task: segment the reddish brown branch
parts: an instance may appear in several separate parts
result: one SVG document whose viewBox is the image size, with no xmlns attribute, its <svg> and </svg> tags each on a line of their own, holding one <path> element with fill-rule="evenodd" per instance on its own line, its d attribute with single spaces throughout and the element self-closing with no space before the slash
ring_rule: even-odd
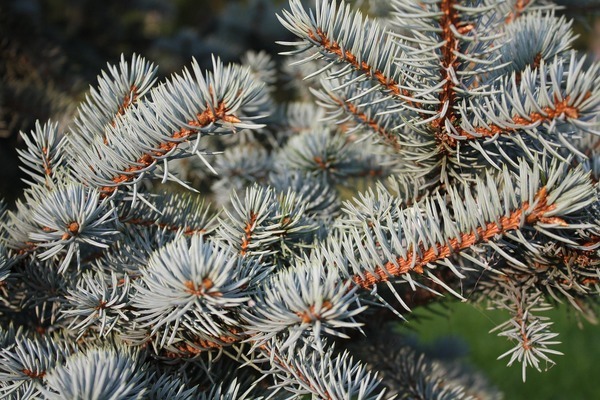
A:
<svg viewBox="0 0 600 400">
<path fill-rule="evenodd" d="M 320 320 L 322 318 L 321 314 L 315 313 L 315 306 L 311 304 L 308 311 L 300 312 L 295 313 L 301 318 L 302 323 L 309 323 L 316 320 Z M 326 311 L 332 308 L 332 304 L 329 300 L 325 300 L 322 305 L 321 310 Z"/>
<path fill-rule="evenodd" d="M 517 309 L 515 318 L 515 322 L 518 324 L 522 343 L 521 347 L 526 351 L 531 350 L 530 340 L 526 330 L 525 326 L 527 322 L 524 318 L 524 313 L 525 313 L 521 304 L 522 300 L 520 295 L 517 294 L 517 299 L 516 303 Z"/>
<path fill-rule="evenodd" d="M 26 241 L 23 246 L 17 249 L 16 250 L 17 254 L 19 255 L 23 255 L 27 253 L 35 251 L 38 247 L 37 243 L 29 241 Z"/>
<path fill-rule="evenodd" d="M 388 77 L 381 71 L 371 66 L 365 61 L 359 62 L 358 57 L 347 49 L 343 49 L 338 42 L 329 40 L 326 35 L 321 29 L 317 29 L 316 32 L 311 31 L 307 32 L 309 38 L 320 45 L 328 52 L 334 54 L 340 59 L 350 64 L 357 70 L 371 77 L 388 90 L 398 96 L 411 97 L 411 94 L 408 90 L 400 88 L 399 84 L 392 78 Z M 417 107 L 412 101 L 405 99 L 408 103 L 414 107 Z"/>
<path fill-rule="evenodd" d="M 505 22 L 506 24 L 510 24 L 524 13 L 524 11 L 530 2 L 532 0 L 517 0 L 514 10 L 506 17 Z"/>
<path fill-rule="evenodd" d="M 135 218 L 133 219 L 129 219 L 121 222 L 135 225 L 146 226 L 150 226 L 155 225 L 160 228 L 165 229 L 171 231 L 175 231 L 182 230 L 185 235 L 192 235 L 204 233 L 207 231 L 203 228 L 195 228 L 188 226 L 183 227 L 171 224 L 161 223 L 151 220 L 147 220 L 140 218 Z"/>
<path fill-rule="evenodd" d="M 162 355 L 168 358 L 179 358 L 194 357 L 204 352 L 222 348 L 226 345 L 230 345 L 239 342 L 241 339 L 237 336 L 238 332 L 234 329 L 231 329 L 232 336 L 221 336 L 213 340 L 197 338 L 192 342 L 186 342 L 175 345 L 175 351 L 163 350 Z"/>
<path fill-rule="evenodd" d="M 563 115 L 574 119 L 579 117 L 579 111 L 576 107 L 568 105 L 570 97 L 566 96 L 563 100 L 559 100 L 555 95 L 554 101 L 554 105 L 542 108 L 542 113 L 536 112 L 530 113 L 527 117 L 515 116 L 511 119 L 513 124 L 523 126 L 529 126 L 537 122 L 542 123 L 549 121 Z M 476 135 L 472 134 L 461 128 L 456 129 L 463 138 L 471 140 L 483 137 L 490 137 L 501 134 L 511 133 L 516 131 L 519 127 L 501 127 L 492 123 L 487 127 L 481 127 L 475 128 Z"/>
<path fill-rule="evenodd" d="M 439 109 L 440 117 L 431 123 L 432 128 L 436 131 L 436 138 L 438 143 L 447 147 L 456 147 L 458 140 L 447 133 L 447 125 L 455 127 L 459 134 L 468 139 L 476 139 L 477 137 L 456 126 L 458 119 L 456 111 L 457 94 L 454 81 L 454 76 L 460 65 L 460 61 L 458 57 L 460 41 L 453 31 L 452 26 L 462 35 L 472 30 L 474 26 L 460 21 L 458 11 L 454 6 L 456 0 L 441 0 L 440 7 L 443 15 L 440 19 L 441 35 L 445 45 L 441 49 L 441 64 L 440 73 L 445 82 L 439 96 Z M 555 107 L 545 107 L 543 110 L 546 115 L 539 113 L 531 113 L 528 119 L 517 116 L 513 117 L 513 122 L 518 125 L 526 125 L 539 121 L 550 120 L 563 113 L 572 118 L 577 118 L 579 110 L 567 105 L 569 97 L 560 101 L 555 97 Z M 517 128 L 502 128 L 493 124 L 486 128 L 477 128 L 476 132 L 485 137 L 493 136 L 500 133 L 514 132 Z M 518 0 L 509 22 L 520 15 L 528 4 L 530 0 Z M 538 67 L 541 61 L 541 55 L 537 54 L 532 63 L 532 67 Z"/>
<path fill-rule="evenodd" d="M 538 52 L 534 58 L 531 63 L 528 63 L 531 69 L 536 69 L 540 66 L 542 59 L 542 54 Z M 520 84 L 522 75 L 522 71 L 518 71 L 515 74 L 516 85 Z"/>
<path fill-rule="evenodd" d="M 112 125 L 115 126 L 116 122 L 116 118 L 125 114 L 126 110 L 133 104 L 137 101 L 138 97 L 137 86 L 133 85 L 132 85 L 129 92 L 124 98 L 122 103 L 119 107 L 118 112 L 117 110 L 117 115 L 113 121 L 112 120 Z"/>
<path fill-rule="evenodd" d="M 46 373 L 46 371 L 45 370 L 40 372 L 30 370 L 25 368 L 25 369 L 22 370 L 23 373 L 30 378 L 35 379 L 41 379 L 45 377 Z"/>
<path fill-rule="evenodd" d="M 331 99 L 341 106 L 345 108 L 349 112 L 357 119 L 366 125 L 374 131 L 387 144 L 391 146 L 394 150 L 399 151 L 401 146 L 396 135 L 388 131 L 383 127 L 377 123 L 377 121 L 371 118 L 365 113 L 360 111 L 357 106 L 356 106 L 350 102 L 346 101 L 345 102 L 334 97 L 330 96 Z"/>
<path fill-rule="evenodd" d="M 244 231 L 244 236 L 242 237 L 242 241 L 240 254 L 244 256 L 247 252 L 252 239 L 252 235 L 255 227 L 255 224 L 258 216 L 255 212 L 250 212 L 250 220 L 246 224 Z"/>
<path fill-rule="evenodd" d="M 112 127 L 115 127 L 117 119 L 121 116 L 124 115 L 128 108 L 129 108 L 137 101 L 138 97 L 138 89 L 136 85 L 131 85 L 128 94 L 126 94 L 122 102 L 119 106 L 117 112 L 115 116 L 110 123 Z M 108 138 L 104 134 L 103 142 L 108 145 Z"/>
<path fill-rule="evenodd" d="M 594 236 L 581 245 L 585 249 L 579 249 L 563 247 L 559 255 L 562 262 L 566 265 L 572 265 L 573 263 L 582 268 L 595 268 L 600 265 L 600 260 L 597 255 L 597 250 L 587 250 L 590 249 L 595 249 L 600 242 L 600 237 Z"/>
<path fill-rule="evenodd" d="M 79 222 L 73 221 L 66 226 L 67 232 L 64 232 L 61 237 L 61 240 L 65 241 L 79 233 L 80 227 Z M 37 250 L 38 246 L 38 243 L 29 241 L 26 241 L 22 247 L 15 249 L 19 255 L 22 255 Z M 57 232 L 57 230 L 51 228 L 46 226 L 42 226 L 41 228 L 44 232 L 51 233 Z"/>
<path fill-rule="evenodd" d="M 445 258 L 479 243 L 486 242 L 495 236 L 519 228 L 523 221 L 523 214 L 529 209 L 529 205 L 526 201 L 521 208 L 506 216 L 501 217 L 498 222 L 488 222 L 485 228 L 478 227 L 475 232 L 461 234 L 460 238 L 452 238 L 445 244 L 440 244 L 421 251 L 421 256 L 413 256 L 412 251 L 406 258 L 397 257 L 395 262 L 389 261 L 382 266 L 377 266 L 373 273 L 366 271 L 362 275 L 357 274 L 352 277 L 353 282 L 364 289 L 369 289 L 376 284 L 412 272 L 422 274 L 426 265 Z M 547 206 L 547 192 L 545 186 L 535 195 L 536 206 L 524 220 L 529 225 L 539 222 L 549 222 L 543 214 L 554 209 L 555 205 Z"/>
<path fill-rule="evenodd" d="M 134 225 L 147 226 L 155 225 L 161 228 L 174 232 L 179 230 L 183 230 L 183 234 L 190 236 L 192 235 L 205 233 L 207 229 L 201 228 L 195 228 L 188 226 L 182 227 L 175 225 L 171 225 L 164 223 L 159 223 L 155 221 L 141 219 L 141 218 L 122 220 L 121 222 Z M 68 227 L 68 232 L 63 233 L 61 237 L 62 240 L 67 240 L 78 233 L 80 228 L 78 222 L 71 222 Z M 25 245 L 17 250 L 18 254 L 20 255 L 37 250 L 38 244 L 34 242 L 26 242 Z M 88 262 L 95 258 L 99 257 L 105 252 L 98 252 L 90 258 L 89 257 L 83 262 Z M 47 227 L 43 227 L 42 229 L 47 232 L 53 232 L 55 231 Z"/>
<path fill-rule="evenodd" d="M 48 156 L 48 148 L 46 147 L 42 147 L 43 162 L 45 175 L 48 177 L 52 175 L 52 168 L 50 160 Z"/>
<path fill-rule="evenodd" d="M 266 345 L 261 345 L 260 348 L 270 360 L 280 368 L 285 371 L 293 375 L 298 379 L 309 387 L 314 393 L 318 392 L 314 386 L 309 378 L 305 376 L 302 372 L 295 368 L 290 365 L 286 362 L 285 358 L 280 357 L 277 353 L 272 350 Z M 328 400 L 332 400 L 333 398 L 329 393 L 325 393 L 323 399 Z"/>
<path fill-rule="evenodd" d="M 221 297 L 223 293 L 219 292 L 214 292 L 210 293 L 206 292 L 211 289 L 215 285 L 211 278 L 205 277 L 202 281 L 200 285 L 192 281 L 187 281 L 183 283 L 186 288 L 186 292 L 187 292 L 195 296 L 204 296 Z"/>
<path fill-rule="evenodd" d="M 176 141 L 160 143 L 157 150 L 142 155 L 133 163 L 134 165 L 125 169 L 124 172 L 112 178 L 113 182 L 118 185 L 122 183 L 132 181 L 135 177 L 135 173 L 146 168 L 155 162 L 156 158 L 164 155 L 179 145 L 181 139 L 186 139 L 198 132 L 199 129 L 219 120 L 232 123 L 241 122 L 236 116 L 227 114 L 227 109 L 224 103 L 220 102 L 214 110 L 208 106 L 202 113 L 197 114 L 197 119 L 193 121 L 189 121 L 188 125 L 193 126 L 193 129 L 183 128 L 173 133 L 171 137 Z M 118 186 L 105 186 L 101 188 L 101 197 L 106 197 L 112 194 Z"/>
<path fill-rule="evenodd" d="M 454 0 L 442 0 L 440 4 L 442 15 L 440 20 L 441 34 L 444 45 L 441 49 L 441 63 L 440 74 L 444 81 L 442 89 L 439 95 L 439 109 L 440 117 L 434 120 L 431 124 L 432 128 L 436 131 L 436 138 L 438 143 L 443 145 L 456 146 L 456 139 L 448 134 L 446 124 L 454 125 L 457 120 L 455 109 L 456 99 L 456 93 L 454 80 L 455 74 L 460 64 L 458 58 L 459 44 L 459 40 L 455 35 L 452 29 L 453 26 L 465 33 L 473 28 L 471 24 L 460 27 L 459 15 L 458 11 L 454 6 Z"/>
<path fill-rule="evenodd" d="M 108 302 L 104 300 L 100 300 L 100 301 L 96 307 L 93 308 L 98 311 L 108 308 L 106 307 L 108 303 Z"/>
<path fill-rule="evenodd" d="M 321 158 L 320 156 L 316 156 L 312 158 L 314 159 L 313 160 L 319 169 L 326 171 L 329 167 L 329 163 Z"/>
</svg>

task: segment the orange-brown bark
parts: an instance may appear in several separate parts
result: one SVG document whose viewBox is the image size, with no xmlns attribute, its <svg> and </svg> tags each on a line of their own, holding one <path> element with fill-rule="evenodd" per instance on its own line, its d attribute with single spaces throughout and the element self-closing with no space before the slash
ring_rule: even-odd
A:
<svg viewBox="0 0 600 400">
<path fill-rule="evenodd" d="M 531 1 L 532 0 L 517 0 L 517 1 L 513 10 L 506 18 L 505 21 L 507 24 L 511 23 L 516 19 L 521 16 L 528 5 Z"/>
<path fill-rule="evenodd" d="M 234 115 L 227 114 L 227 107 L 222 101 L 214 110 L 208 107 L 201 113 L 197 114 L 197 119 L 187 123 L 195 128 L 189 129 L 184 127 L 170 136 L 177 141 L 160 143 L 157 149 L 149 153 L 145 153 L 132 163 L 133 165 L 125 169 L 123 173 L 115 176 L 111 179 L 117 185 L 122 183 L 132 181 L 135 177 L 135 173 L 146 168 L 156 161 L 156 158 L 162 156 L 178 146 L 179 140 L 188 138 L 199 131 L 199 129 L 219 120 L 234 123 L 241 121 Z M 103 198 L 112 194 L 118 186 L 105 186 L 100 189 Z"/>
<path fill-rule="evenodd" d="M 396 151 L 400 150 L 401 146 L 396 135 L 388 131 L 383 127 L 377 123 L 377 121 L 371 118 L 365 113 L 360 111 L 358 107 L 348 101 L 344 102 L 338 99 L 332 97 L 332 99 L 338 103 L 341 106 L 345 108 L 357 119 L 366 125 L 374 131 L 383 141 L 385 143 L 392 147 Z"/>
<path fill-rule="evenodd" d="M 324 48 L 328 52 L 334 54 L 342 60 L 350 64 L 357 70 L 371 77 L 388 90 L 396 95 L 407 97 L 411 97 L 411 93 L 407 89 L 402 89 L 394 79 L 385 75 L 382 71 L 375 68 L 370 65 L 365 61 L 358 62 L 358 57 L 347 49 L 343 49 L 336 41 L 329 40 L 326 35 L 320 28 L 315 32 L 309 31 L 307 33 L 310 38 Z M 406 101 L 413 106 L 415 106 L 412 101 L 408 100 Z"/>
<path fill-rule="evenodd" d="M 150 226 L 155 225 L 161 228 L 171 231 L 177 231 L 181 229 L 185 235 L 191 235 L 203 233 L 207 231 L 203 228 L 193 228 L 189 226 L 185 226 L 183 227 L 175 225 L 172 225 L 164 223 L 159 223 L 155 221 L 140 219 L 142 218 L 135 218 L 133 219 L 129 219 L 121 222 L 123 222 L 135 225 L 146 226 Z"/>
<path fill-rule="evenodd" d="M 554 209 L 554 205 L 547 206 L 547 192 L 545 186 L 536 194 L 536 205 L 523 222 L 523 214 L 529 210 L 529 205 L 526 201 L 521 209 L 515 210 L 507 216 L 500 217 L 498 222 L 488 222 L 485 228 L 478 227 L 476 232 L 463 233 L 459 238 L 452 238 L 445 243 L 426 249 L 421 249 L 421 256 L 415 256 L 411 253 L 406 257 L 396 257 L 395 262 L 389 261 L 382 266 L 377 266 L 373 273 L 366 271 L 362 275 L 357 274 L 352 277 L 354 283 L 367 290 L 376 284 L 412 272 L 422 274 L 427 264 L 446 258 L 455 253 L 459 252 L 479 243 L 486 242 L 499 234 L 518 229 L 524 221 L 530 225 L 539 222 L 548 222 L 543 214 Z"/>
<path fill-rule="evenodd" d="M 515 116 L 511 119 L 513 124 L 523 126 L 529 126 L 537 122 L 542 123 L 557 118 L 562 115 L 572 118 L 578 118 L 580 114 L 578 108 L 569 105 L 570 97 L 566 96 L 563 100 L 559 100 L 555 97 L 553 105 L 542 108 L 543 113 L 537 112 L 532 112 L 527 117 Z M 515 132 L 519 128 L 503 127 L 493 124 L 489 124 L 488 127 L 479 127 L 475 129 L 475 132 L 482 137 L 491 137 L 497 135 Z M 470 133 L 463 129 L 457 128 L 459 134 L 466 139 L 472 140 L 481 137 Z"/>
<path fill-rule="evenodd" d="M 431 123 L 432 128 L 436 131 L 436 138 L 439 144 L 446 144 L 450 146 L 456 146 L 456 139 L 449 135 L 446 129 L 446 124 L 455 125 L 457 118 L 455 109 L 457 94 L 455 88 L 454 77 L 459 66 L 458 54 L 460 41 L 453 32 L 452 27 L 460 28 L 459 14 L 454 6 L 455 0 L 442 0 L 440 4 L 442 15 L 440 20 L 441 36 L 444 43 L 441 49 L 441 61 L 440 74 L 444 82 L 442 89 L 439 95 L 439 107 L 440 117 Z M 461 29 L 465 32 L 469 30 L 469 26 L 462 26 Z"/>
<path fill-rule="evenodd" d="M 258 215 L 251 211 L 250 216 L 250 220 L 246 224 L 244 231 L 244 236 L 242 237 L 242 241 L 240 254 L 244 256 L 247 252 L 252 239 L 252 235 L 254 230 L 256 221 L 258 217 Z"/>
</svg>

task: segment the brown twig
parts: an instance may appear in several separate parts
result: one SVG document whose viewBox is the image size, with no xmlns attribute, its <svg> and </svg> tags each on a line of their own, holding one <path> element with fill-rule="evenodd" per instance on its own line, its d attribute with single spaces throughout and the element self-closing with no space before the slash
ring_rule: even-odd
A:
<svg viewBox="0 0 600 400">
<path fill-rule="evenodd" d="M 195 228 L 190 226 L 186 226 L 182 227 L 177 225 L 158 222 L 154 220 L 147 220 L 140 218 L 134 218 L 132 219 L 128 219 L 120 222 L 131 224 L 133 225 L 146 226 L 151 226 L 155 225 L 163 229 L 174 232 L 177 231 L 182 230 L 185 235 L 190 235 L 201 234 L 206 233 L 206 229 L 202 228 Z"/>
<path fill-rule="evenodd" d="M 408 257 L 397 257 L 395 262 L 389 261 L 382 266 L 377 266 L 372 273 L 366 270 L 362 275 L 356 274 L 351 278 L 354 283 L 364 289 L 369 289 L 376 284 L 387 281 L 391 278 L 400 276 L 412 272 L 423 274 L 425 265 L 448 257 L 453 254 L 466 249 L 476 244 L 488 241 L 497 235 L 518 229 L 524 221 L 530 225 L 539 222 L 549 222 L 543 214 L 554 209 L 555 205 L 547 206 L 547 191 L 544 186 L 535 196 L 535 208 L 523 219 L 524 213 L 529 210 L 530 206 L 526 201 L 521 208 L 514 211 L 507 216 L 501 216 L 497 222 L 488 222 L 485 228 L 478 227 L 476 232 L 464 233 L 458 238 L 452 238 L 445 244 L 440 244 L 421 251 L 422 256 L 414 255 L 410 251 Z"/>
<path fill-rule="evenodd" d="M 576 107 L 567 105 L 571 97 L 567 96 L 561 101 L 555 96 L 553 105 L 542 108 L 542 112 L 532 112 L 527 117 L 515 116 L 511 119 L 513 124 L 525 127 L 539 122 L 540 123 L 550 121 L 562 115 L 575 119 L 579 117 L 580 113 Z M 461 128 L 457 129 L 460 135 L 467 140 L 479 139 L 481 137 L 491 137 L 497 135 L 512 133 L 519 129 L 518 127 L 501 127 L 495 124 L 490 124 L 486 127 L 481 127 L 475 128 L 476 135 Z"/>
<path fill-rule="evenodd" d="M 345 109 L 358 120 L 373 130 L 383 141 L 385 143 L 389 145 L 396 151 L 400 150 L 401 146 L 396 135 L 386 130 L 383 126 L 379 125 L 375 119 L 371 118 L 365 113 L 359 110 L 357 106 L 348 101 L 343 101 L 334 97 L 329 95 L 332 100 Z"/>
<path fill-rule="evenodd" d="M 456 93 L 454 80 L 455 72 L 460 65 L 458 57 L 459 46 L 460 42 L 454 33 L 452 27 L 456 27 L 460 33 L 465 33 L 473 29 L 473 25 L 468 25 L 460 26 L 459 14 L 457 9 L 454 6 L 455 0 L 442 0 L 440 4 L 442 15 L 440 22 L 441 34 L 444 45 L 441 49 L 441 61 L 440 74 L 444 81 L 442 89 L 439 95 L 439 109 L 440 117 L 436 119 L 431 123 L 431 127 L 436 131 L 436 139 L 439 145 L 448 145 L 452 147 L 456 146 L 456 139 L 449 135 L 446 131 L 446 124 L 454 125 L 457 120 L 455 109 L 456 99 Z"/>
<path fill-rule="evenodd" d="M 162 156 L 177 147 L 182 139 L 186 139 L 198 132 L 199 129 L 219 120 L 232 123 L 236 123 L 241 121 L 234 115 L 230 115 L 224 102 L 220 102 L 217 107 L 213 109 L 209 106 L 202 112 L 198 114 L 196 120 L 187 122 L 193 129 L 183 128 L 173 133 L 171 137 L 175 141 L 164 142 L 159 144 L 156 150 L 144 154 L 131 164 L 133 165 L 125 169 L 123 173 L 116 175 L 111 179 L 117 186 L 104 186 L 100 188 L 102 198 L 110 196 L 117 188 L 119 184 L 133 180 L 135 177 L 135 173 L 146 168 L 156 161 L 157 157 Z"/>
<path fill-rule="evenodd" d="M 347 49 L 343 49 L 338 42 L 329 40 L 326 34 L 321 29 L 317 29 L 316 32 L 311 31 L 307 32 L 309 38 L 320 45 L 326 51 L 335 55 L 340 59 L 352 65 L 356 70 L 361 72 L 375 80 L 386 89 L 398 96 L 411 97 L 411 93 L 406 89 L 401 88 L 398 83 L 392 78 L 388 77 L 381 71 L 371 66 L 365 61 L 359 62 L 358 57 Z M 412 107 L 419 107 L 409 99 L 405 99 Z"/>
<path fill-rule="evenodd" d="M 532 0 L 517 0 L 514 10 L 506 17 L 505 22 L 507 24 L 509 24 L 513 22 L 523 14 L 526 8 L 531 1 Z"/>
<path fill-rule="evenodd" d="M 255 224 L 258 217 L 256 213 L 250 211 L 250 219 L 246 223 L 244 230 L 244 235 L 242 239 L 240 254 L 244 256 L 247 252 L 252 239 L 252 235 L 255 228 Z"/>
</svg>

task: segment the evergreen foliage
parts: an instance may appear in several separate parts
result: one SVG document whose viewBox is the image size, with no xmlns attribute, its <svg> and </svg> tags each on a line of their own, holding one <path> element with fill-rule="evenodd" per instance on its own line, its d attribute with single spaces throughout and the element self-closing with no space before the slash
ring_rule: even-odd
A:
<svg viewBox="0 0 600 400">
<path fill-rule="evenodd" d="M 477 374 L 424 356 L 406 342 L 390 339 L 389 322 L 409 318 L 412 309 L 449 296 L 510 311 L 511 318 L 494 330 L 514 344 L 502 357 L 523 370 L 554 364 L 558 339 L 544 311 L 564 302 L 590 320 L 600 287 L 600 141 L 600 66 L 571 48 L 574 38 L 569 22 L 551 3 L 527 1 L 394 0 L 391 7 L 372 1 L 373 18 L 340 1 L 318 0 L 313 8 L 292 0 L 278 19 L 298 40 L 285 43 L 290 60 L 282 68 L 266 53 L 248 52 L 239 65 L 226 65 L 214 57 L 211 71 L 203 71 L 195 60 L 181 72 L 157 84 L 155 67 L 141 56 L 125 57 L 102 73 L 65 133 L 51 120 L 22 135 L 27 146 L 19 155 L 28 188 L 13 208 L 0 207 L 0 396 L 7 398 L 90 399 L 184 399 L 305 398 L 346 399 L 421 398 L 496 398 L 500 395 Z M 347 200 L 354 186 L 366 187 Z"/>
</svg>

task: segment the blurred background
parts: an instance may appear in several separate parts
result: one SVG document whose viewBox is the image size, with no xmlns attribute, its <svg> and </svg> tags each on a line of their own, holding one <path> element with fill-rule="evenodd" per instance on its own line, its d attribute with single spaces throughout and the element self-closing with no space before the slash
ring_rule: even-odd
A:
<svg viewBox="0 0 600 400">
<path fill-rule="evenodd" d="M 10 204 L 21 191 L 21 186 L 15 148 L 22 144 L 18 132 L 31 130 L 38 119 L 43 122 L 51 118 L 65 126 L 71 118 L 76 107 L 107 62 L 117 64 L 122 53 L 128 58 L 134 53 L 142 55 L 159 66 L 159 79 L 180 70 L 195 57 L 203 67 L 211 67 L 211 54 L 219 55 L 223 61 L 237 61 L 246 50 L 265 50 L 274 55 L 280 49 L 274 42 L 292 38 L 278 21 L 275 14 L 284 7 L 284 1 L 256 0 L 227 1 L 221 0 L 0 0 L 0 193 Z"/>
<path fill-rule="evenodd" d="M 0 0 L 0 195 L 10 204 L 22 192 L 15 148 L 22 145 L 18 132 L 32 129 L 36 120 L 45 121 L 51 117 L 66 127 L 78 104 L 107 62 L 117 63 L 121 54 L 127 57 L 136 52 L 159 65 L 159 78 L 181 70 L 194 57 L 205 67 L 211 66 L 211 54 L 216 54 L 226 61 L 237 61 L 246 50 L 265 50 L 273 55 L 282 50 L 274 41 L 291 39 L 290 35 L 279 23 L 275 14 L 288 5 L 286 0 L 103 0 Z M 414 337 L 416 342 L 434 354 L 464 358 L 483 371 L 508 399 L 600 399 L 600 362 L 600 331 L 561 308 L 550 317 L 556 321 L 565 356 L 558 358 L 558 365 L 542 374 L 529 370 L 527 383 L 522 384 L 520 367 L 506 368 L 504 362 L 495 359 L 511 347 L 509 342 L 486 332 L 508 317 L 499 312 L 491 313 L 468 304 L 451 303 L 419 311 L 409 324 L 399 325 L 399 331 Z M 564 13 L 575 19 L 574 29 L 581 35 L 575 46 L 597 60 L 600 56 L 600 0 L 565 1 Z M 363 6 L 368 0 L 357 0 L 358 6 Z"/>
</svg>

